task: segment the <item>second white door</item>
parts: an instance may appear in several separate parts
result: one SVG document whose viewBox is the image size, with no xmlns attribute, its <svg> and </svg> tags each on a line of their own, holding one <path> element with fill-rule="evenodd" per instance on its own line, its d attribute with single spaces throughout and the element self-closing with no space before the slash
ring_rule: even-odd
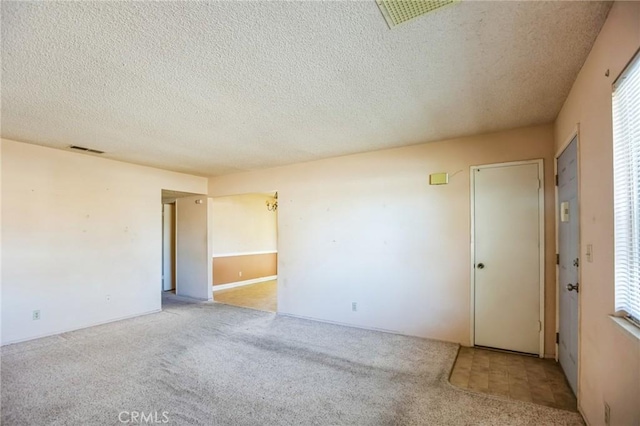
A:
<svg viewBox="0 0 640 426">
<path fill-rule="evenodd" d="M 570 144 L 560 156 L 557 163 L 558 169 L 558 199 L 560 210 L 558 228 L 559 278 L 559 348 L 559 361 L 565 373 L 572 390 L 577 394 L 578 333 L 579 265 L 579 225 L 578 200 L 577 139 L 574 138 Z"/>
<path fill-rule="evenodd" d="M 540 340 L 542 325 L 540 316 L 541 272 L 541 220 L 542 162 L 520 164 L 508 164 L 471 169 L 473 173 L 474 257 L 474 345 L 534 354 L 540 354 Z"/>
</svg>

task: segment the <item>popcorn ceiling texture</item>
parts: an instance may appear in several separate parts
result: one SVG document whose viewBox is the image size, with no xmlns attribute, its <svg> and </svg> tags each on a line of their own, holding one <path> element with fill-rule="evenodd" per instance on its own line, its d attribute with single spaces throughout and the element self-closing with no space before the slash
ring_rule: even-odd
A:
<svg viewBox="0 0 640 426">
<path fill-rule="evenodd" d="M 428 14 L 389 30 L 375 2 L 6 2 L 2 2 L 2 137 L 59 148 L 74 144 L 105 151 L 104 157 L 203 175 L 217 175 L 536 124 L 554 120 L 611 6 L 607 2 L 464 2 Z"/>
</svg>

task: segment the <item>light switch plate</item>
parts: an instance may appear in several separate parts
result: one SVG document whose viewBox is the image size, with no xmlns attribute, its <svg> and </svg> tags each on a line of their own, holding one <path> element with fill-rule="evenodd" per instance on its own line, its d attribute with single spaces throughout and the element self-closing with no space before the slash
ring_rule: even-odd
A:
<svg viewBox="0 0 640 426">
<path fill-rule="evenodd" d="M 431 185 L 441 185 L 448 184 L 448 177 L 449 179 L 448 173 L 433 173 L 435 174 L 430 174 L 429 179 L 430 186 Z"/>
<path fill-rule="evenodd" d="M 562 202 L 560 208 L 560 216 L 561 222 L 569 222 L 569 202 Z"/>
</svg>

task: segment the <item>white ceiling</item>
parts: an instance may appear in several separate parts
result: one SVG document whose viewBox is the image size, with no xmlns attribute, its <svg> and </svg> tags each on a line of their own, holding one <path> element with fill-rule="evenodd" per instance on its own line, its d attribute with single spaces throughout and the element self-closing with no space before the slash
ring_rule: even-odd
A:
<svg viewBox="0 0 640 426">
<path fill-rule="evenodd" d="M 309 2 L 2 2 L 2 137 L 61 148 L 74 144 L 106 151 L 105 157 L 203 175 L 216 175 L 523 126 L 550 122 L 555 118 L 611 6 L 600 2 L 463 2 L 420 17 L 389 30 L 374 0 L 367 1 Z"/>
</svg>

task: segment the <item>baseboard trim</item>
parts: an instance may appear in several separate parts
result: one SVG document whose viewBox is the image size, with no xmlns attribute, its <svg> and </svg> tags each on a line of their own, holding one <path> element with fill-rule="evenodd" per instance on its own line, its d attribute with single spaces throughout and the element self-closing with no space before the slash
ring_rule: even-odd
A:
<svg viewBox="0 0 640 426">
<path fill-rule="evenodd" d="M 276 274 L 272 276 L 262 277 L 248 280 L 218 285 L 213 285 L 212 288 L 213 292 L 237 287 L 254 284 L 262 282 L 270 281 L 278 279 Z"/>
<path fill-rule="evenodd" d="M 591 426 L 591 424 L 587 418 L 579 402 L 578 403 L 578 413 L 580 414 L 584 421 L 587 426 Z"/>
<path fill-rule="evenodd" d="M 174 298 L 173 297 L 186 300 L 186 301 L 197 302 L 207 302 L 212 301 L 212 298 L 200 298 L 183 295 L 175 294 L 174 294 L 170 297 Z"/>
<path fill-rule="evenodd" d="M 387 329 L 372 327 L 357 325 L 330 320 L 293 314 L 280 312 L 275 313 L 279 316 L 289 317 L 306 320 L 324 323 L 334 325 L 372 331 L 398 335 L 423 339 L 439 342 L 455 344 L 461 346 L 460 342 L 416 335 L 410 334 L 404 332 Z"/>
<path fill-rule="evenodd" d="M 218 254 L 214 254 L 211 258 L 233 257 L 244 256 L 258 255 L 269 254 L 278 254 L 277 250 L 269 250 L 265 251 L 243 252 L 235 252 Z"/>
<path fill-rule="evenodd" d="M 44 334 L 22 339 L 18 339 L 6 342 L 3 342 L 0 346 L 5 346 L 39 339 L 49 337 L 80 330 L 111 323 L 129 319 L 161 312 L 163 309 L 155 309 L 157 310 L 147 311 L 142 313 L 129 315 L 116 318 L 104 321 L 92 323 L 88 325 L 84 325 L 80 327 L 67 329 L 62 330 Z"/>
<path fill-rule="evenodd" d="M 352 324 L 346 323 L 330 320 L 317 318 L 294 314 L 287 313 L 277 312 L 277 315 L 282 316 L 300 319 L 318 322 L 329 324 L 366 330 L 372 331 L 381 332 L 392 334 L 402 335 L 409 336 L 406 334 L 404 334 L 398 331 L 391 330 L 372 327 L 361 326 Z"/>
</svg>

